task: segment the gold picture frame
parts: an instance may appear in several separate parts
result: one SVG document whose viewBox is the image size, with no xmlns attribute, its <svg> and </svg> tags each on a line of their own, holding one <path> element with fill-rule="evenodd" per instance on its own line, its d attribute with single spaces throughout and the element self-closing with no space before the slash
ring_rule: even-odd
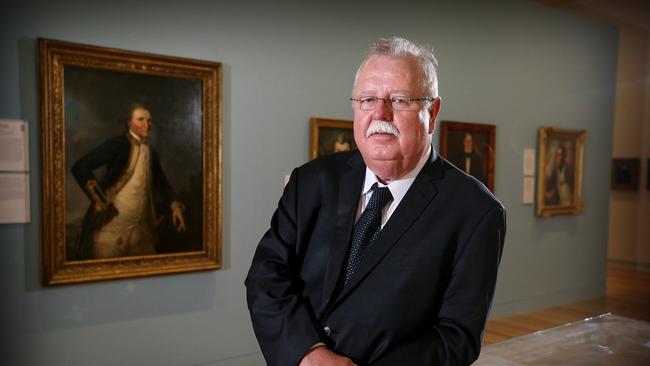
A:
<svg viewBox="0 0 650 366">
<path fill-rule="evenodd" d="M 357 149 L 353 134 L 353 122 L 349 120 L 345 120 L 318 118 L 310 118 L 310 159 L 314 159 L 318 157 L 340 151 L 348 151 Z"/>
<path fill-rule="evenodd" d="M 222 228 L 221 195 L 221 63 L 165 56 L 44 39 L 39 39 L 41 111 L 43 241 L 43 276 L 45 285 L 52 285 L 215 269 L 221 268 L 221 232 Z M 94 209 L 106 207 L 91 200 L 105 199 L 99 182 L 90 179 L 84 187 L 77 173 L 71 173 L 71 167 L 112 143 L 113 137 L 121 142 L 119 153 L 126 151 L 128 162 L 119 176 L 120 182 L 132 179 L 125 173 L 134 166 L 144 166 L 146 187 L 141 211 L 155 219 L 155 226 L 149 226 L 148 247 L 155 250 L 98 256 L 96 233 L 107 226 L 90 226 L 86 220 Z M 151 114 L 151 135 L 145 135 L 144 145 L 133 141 L 143 142 L 130 130 L 134 112 L 134 106 Z M 160 205 L 169 211 L 157 211 L 155 191 L 163 188 L 175 194 L 171 205 Z M 109 175 L 109 164 L 103 161 L 101 169 L 91 164 L 87 172 L 99 181 Z M 148 159 L 132 163 L 136 144 Z M 91 256 L 83 256 L 80 247 L 87 248 L 87 242 L 91 245 Z M 127 118 L 120 118 L 118 110 L 128 111 Z M 127 110 L 129 103 L 139 102 Z M 103 187 L 109 191 L 116 186 Z"/>
<path fill-rule="evenodd" d="M 586 130 L 575 130 L 550 127 L 543 127 L 539 129 L 538 139 L 537 188 L 536 210 L 537 216 L 546 217 L 556 215 L 574 215 L 582 213 L 584 206 L 582 198 L 582 189 L 584 150 L 586 139 Z"/>
</svg>

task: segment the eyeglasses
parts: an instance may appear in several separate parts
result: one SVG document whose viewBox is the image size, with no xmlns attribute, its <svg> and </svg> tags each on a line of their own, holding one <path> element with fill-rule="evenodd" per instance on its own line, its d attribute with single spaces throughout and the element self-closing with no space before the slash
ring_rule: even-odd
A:
<svg viewBox="0 0 650 366">
<path fill-rule="evenodd" d="M 382 98 L 374 97 L 363 97 L 359 98 L 349 98 L 352 101 L 358 102 L 361 110 L 364 111 L 370 111 L 375 109 L 380 100 L 387 104 L 390 102 L 390 105 L 393 110 L 400 111 L 413 111 L 419 108 L 418 102 L 431 102 L 436 98 L 428 97 L 413 98 L 399 97 Z"/>
</svg>

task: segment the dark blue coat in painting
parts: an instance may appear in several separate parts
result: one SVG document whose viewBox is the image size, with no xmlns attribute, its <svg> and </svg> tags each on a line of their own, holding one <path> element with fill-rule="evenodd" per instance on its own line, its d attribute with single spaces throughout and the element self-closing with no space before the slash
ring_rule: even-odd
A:
<svg viewBox="0 0 650 366">
<path fill-rule="evenodd" d="M 73 165 L 71 170 L 75 179 L 91 201 L 83 220 L 81 235 L 78 245 L 76 259 L 92 259 L 93 241 L 94 233 L 108 222 L 100 218 L 95 206 L 94 198 L 88 187 L 89 182 L 94 181 L 98 183 L 103 193 L 113 189 L 120 189 L 119 184 L 122 184 L 130 178 L 125 176 L 130 160 L 133 145 L 139 143 L 127 133 L 123 135 L 110 138 L 83 156 Z M 176 200 L 176 195 L 161 167 L 159 156 L 155 149 L 150 148 L 151 180 L 151 192 L 143 192 L 143 199 L 146 198 L 145 194 L 149 195 L 153 204 L 157 222 L 158 216 L 169 215 L 171 202 Z M 105 166 L 105 172 L 100 181 L 95 177 L 94 170 Z"/>
</svg>

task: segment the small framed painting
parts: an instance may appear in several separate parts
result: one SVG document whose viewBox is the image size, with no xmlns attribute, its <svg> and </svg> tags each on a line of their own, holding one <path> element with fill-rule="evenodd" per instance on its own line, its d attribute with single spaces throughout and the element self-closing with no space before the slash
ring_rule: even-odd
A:
<svg viewBox="0 0 650 366">
<path fill-rule="evenodd" d="M 557 215 L 574 215 L 583 212 L 582 189 L 584 150 L 586 138 L 586 130 L 574 130 L 549 127 L 543 127 L 539 129 L 538 140 L 539 150 L 538 161 L 536 214 L 543 217 Z"/>
<path fill-rule="evenodd" d="M 321 156 L 338 152 L 350 151 L 357 149 L 353 133 L 353 122 L 348 120 L 342 120 L 318 118 L 310 118 L 310 159 L 314 159 Z"/>
<path fill-rule="evenodd" d="M 496 125 L 459 122 L 441 121 L 440 144 L 440 154 L 461 170 L 482 182 L 494 194 L 495 150 Z"/>
<path fill-rule="evenodd" d="M 640 168 L 640 158 L 615 158 L 612 160 L 611 181 L 611 189 L 616 190 L 627 190 L 636 191 L 639 187 L 640 176 L 639 172 Z"/>
</svg>

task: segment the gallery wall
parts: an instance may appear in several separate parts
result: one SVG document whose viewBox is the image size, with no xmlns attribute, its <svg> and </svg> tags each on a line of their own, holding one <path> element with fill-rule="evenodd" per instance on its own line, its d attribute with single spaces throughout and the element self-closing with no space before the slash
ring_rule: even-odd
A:
<svg viewBox="0 0 650 366">
<path fill-rule="evenodd" d="M 611 263 L 626 266 L 634 266 L 645 269 L 650 268 L 650 226 L 647 221 L 650 216 L 650 192 L 647 187 L 650 152 L 650 37 L 647 31 L 630 26 L 621 26 L 619 32 L 616 97 L 614 121 L 612 154 L 614 158 L 640 158 L 639 174 L 639 190 L 611 190 L 610 195 L 608 257 Z"/>
<path fill-rule="evenodd" d="M 25 119 L 30 125 L 31 223 L 18 225 L 0 225 L 1 326 L 3 365 L 263 365 L 248 317 L 243 282 L 257 242 L 266 229 L 281 191 L 283 175 L 309 158 L 309 117 L 351 119 L 352 113 L 348 100 L 354 73 L 368 44 L 380 36 L 402 35 L 435 46 L 440 65 L 440 92 L 443 99 L 441 119 L 496 125 L 496 193 L 508 210 L 508 230 L 492 317 L 603 295 L 607 239 L 609 181 L 616 72 L 617 30 L 609 25 L 522 0 L 484 2 L 456 1 L 388 2 L 276 2 L 254 1 L 155 2 L 23 1 L 0 6 L 0 118 Z M 215 271 L 51 287 L 41 285 L 41 218 L 38 73 L 35 43 L 38 37 L 219 62 L 223 63 L 223 269 Z M 547 125 L 588 130 L 585 159 L 583 196 L 586 210 L 579 216 L 535 217 L 533 205 L 522 205 L 522 150 L 535 147 L 538 127 Z"/>
</svg>

